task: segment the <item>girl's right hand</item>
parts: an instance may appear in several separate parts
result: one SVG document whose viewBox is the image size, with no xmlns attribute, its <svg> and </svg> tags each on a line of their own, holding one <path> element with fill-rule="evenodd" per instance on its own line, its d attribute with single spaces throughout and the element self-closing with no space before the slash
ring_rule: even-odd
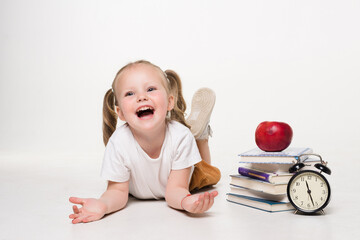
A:
<svg viewBox="0 0 360 240">
<path fill-rule="evenodd" d="M 81 206 L 83 207 L 79 208 L 75 205 L 73 205 L 73 211 L 74 213 L 69 215 L 69 219 L 73 219 L 72 222 L 74 224 L 82 222 L 85 223 L 98 220 L 102 218 L 105 215 L 107 208 L 106 204 L 100 200 L 92 198 L 84 198 L 70 197 L 69 200 L 71 203 L 83 205 Z"/>
</svg>

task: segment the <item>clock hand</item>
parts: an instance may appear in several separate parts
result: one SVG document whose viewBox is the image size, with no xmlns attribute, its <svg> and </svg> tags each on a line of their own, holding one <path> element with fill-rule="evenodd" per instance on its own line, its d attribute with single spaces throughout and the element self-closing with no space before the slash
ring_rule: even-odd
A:
<svg viewBox="0 0 360 240">
<path fill-rule="evenodd" d="M 311 201 L 314 207 L 314 202 L 312 197 L 310 193 L 309 193 Z"/>
<path fill-rule="evenodd" d="M 306 185 L 308 190 L 307 193 L 309 194 L 311 201 L 314 207 L 314 202 L 312 197 L 311 194 L 311 189 L 310 191 L 309 186 L 306 180 Z"/>
</svg>

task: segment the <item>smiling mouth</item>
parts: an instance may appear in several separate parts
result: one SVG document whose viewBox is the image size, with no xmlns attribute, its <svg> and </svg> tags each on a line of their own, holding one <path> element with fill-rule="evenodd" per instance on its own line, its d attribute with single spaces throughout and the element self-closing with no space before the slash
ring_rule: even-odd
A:
<svg viewBox="0 0 360 240">
<path fill-rule="evenodd" d="M 136 111 L 137 116 L 140 118 L 151 115 L 155 114 L 154 113 L 154 109 L 151 107 L 144 107 L 140 108 L 140 109 Z"/>
</svg>

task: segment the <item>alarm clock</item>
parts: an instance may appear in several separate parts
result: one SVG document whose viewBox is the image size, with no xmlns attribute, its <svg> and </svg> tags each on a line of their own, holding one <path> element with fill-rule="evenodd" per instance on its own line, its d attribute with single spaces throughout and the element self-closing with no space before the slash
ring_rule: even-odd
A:
<svg viewBox="0 0 360 240">
<path fill-rule="evenodd" d="M 287 190 L 287 196 L 292 206 L 296 209 L 295 213 L 312 214 L 319 213 L 324 213 L 323 209 L 327 206 L 330 200 L 331 195 L 331 191 L 330 184 L 322 173 L 331 174 L 331 170 L 327 167 L 326 168 L 327 163 L 323 161 L 320 155 L 316 154 L 301 154 L 297 159 L 297 163 L 290 168 L 289 171 L 291 173 L 295 173 L 291 178 L 288 183 Z M 304 156 L 314 156 L 319 157 L 321 163 L 317 163 L 313 166 L 319 170 L 320 172 L 312 170 L 300 170 L 306 165 L 300 159 Z"/>
</svg>

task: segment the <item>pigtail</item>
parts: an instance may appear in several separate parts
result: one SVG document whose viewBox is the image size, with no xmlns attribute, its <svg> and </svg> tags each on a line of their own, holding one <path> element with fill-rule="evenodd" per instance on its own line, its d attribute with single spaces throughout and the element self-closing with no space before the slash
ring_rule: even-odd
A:
<svg viewBox="0 0 360 240">
<path fill-rule="evenodd" d="M 183 97 L 181 80 L 177 73 L 171 70 L 167 70 L 165 71 L 167 79 L 169 80 L 170 92 L 174 97 L 174 107 L 172 111 L 171 109 L 170 116 L 170 120 L 175 120 L 181 123 L 190 129 L 190 125 L 186 124 L 184 113 L 185 115 L 186 107 L 186 103 Z"/>
<path fill-rule="evenodd" d="M 103 103 L 103 140 L 106 147 L 107 144 L 109 139 L 113 133 L 116 129 L 117 119 L 117 115 L 115 111 L 114 112 L 115 106 L 115 96 L 112 90 L 113 89 L 111 89 L 106 92 Z"/>
</svg>

